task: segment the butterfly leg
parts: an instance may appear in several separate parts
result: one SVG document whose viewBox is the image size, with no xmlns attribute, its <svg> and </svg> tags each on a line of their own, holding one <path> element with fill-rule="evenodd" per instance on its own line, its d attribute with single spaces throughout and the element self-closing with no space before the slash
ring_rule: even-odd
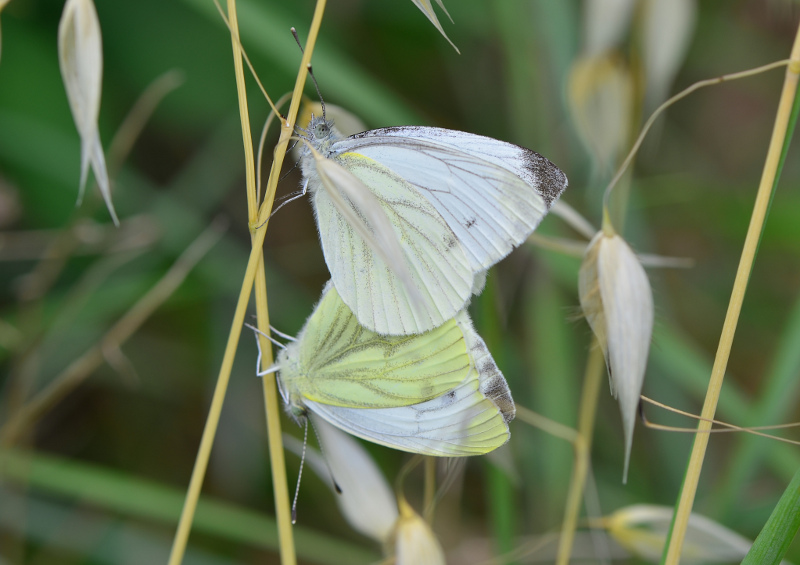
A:
<svg viewBox="0 0 800 565">
<path fill-rule="evenodd" d="M 274 364 L 268 368 L 262 371 L 261 369 L 262 352 L 258 335 L 259 334 L 267 338 L 278 347 L 285 348 L 285 346 L 270 336 L 261 331 L 257 328 L 249 324 L 244 325 L 254 331 L 258 351 L 256 372 L 257 376 L 261 377 L 278 371 L 279 367 Z"/>
</svg>

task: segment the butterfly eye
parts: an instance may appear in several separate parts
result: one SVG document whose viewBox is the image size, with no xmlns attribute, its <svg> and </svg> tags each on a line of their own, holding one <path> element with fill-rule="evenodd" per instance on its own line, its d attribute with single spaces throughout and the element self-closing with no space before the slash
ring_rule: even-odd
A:
<svg viewBox="0 0 800 565">
<path fill-rule="evenodd" d="M 314 133 L 316 138 L 319 139 L 327 137 L 330 133 L 330 129 L 327 124 L 321 123 L 316 126 Z"/>
</svg>

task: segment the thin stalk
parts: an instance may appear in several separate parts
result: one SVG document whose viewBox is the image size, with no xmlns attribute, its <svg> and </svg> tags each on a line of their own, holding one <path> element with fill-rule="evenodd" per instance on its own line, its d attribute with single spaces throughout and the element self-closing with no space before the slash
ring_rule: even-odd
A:
<svg viewBox="0 0 800 565">
<path fill-rule="evenodd" d="M 728 307 L 701 415 L 702 419 L 698 425 L 698 433 L 695 438 L 686 473 L 662 561 L 666 564 L 678 564 L 681 552 L 709 438 L 708 430 L 714 417 L 746 289 L 775 185 L 782 149 L 785 142 L 793 104 L 797 93 L 798 79 L 800 75 L 800 28 L 798 28 L 785 78 L 773 131 L 749 227 L 747 232 Z"/>
<path fill-rule="evenodd" d="M 594 337 L 586 366 L 579 411 L 577 435 L 574 440 L 575 456 L 575 463 L 566 502 L 564 518 L 562 524 L 556 565 L 568 565 L 573 544 L 585 486 L 589 468 L 591 448 L 599 394 L 603 377 L 604 359 L 602 350 Z"/>
<path fill-rule="evenodd" d="M 289 139 L 292 135 L 313 50 L 318 34 L 327 0 L 318 0 L 300 66 L 287 117 L 282 124 L 280 140 L 276 148 L 264 200 L 255 223 L 251 221 L 252 237 L 252 246 L 216 385 L 181 515 L 176 532 L 168 564 L 179 565 L 182 561 L 206 470 L 231 372 L 232 367 L 252 288 L 258 271 L 263 275 L 262 250 L 267 224 Z M 256 293 L 258 312 L 266 311 L 266 287 L 262 284 L 264 291 Z M 262 344 L 265 365 L 272 365 L 271 348 Z M 286 560 L 291 556 L 287 551 L 281 551 L 284 565 L 295 562 Z M 278 418 L 277 410 L 267 409 L 267 418 Z M 270 440 L 270 453 L 282 444 Z M 273 473 L 283 473 L 285 486 L 285 470 L 282 463 L 278 472 L 273 466 Z M 263 332 L 262 316 L 258 315 L 258 326 Z M 248 181 L 248 203 L 250 200 L 250 186 Z M 285 492 L 288 500 L 288 492 L 284 485 L 281 490 Z M 271 402 L 268 397 L 265 391 L 265 402 Z M 293 543 L 290 551 L 293 558 L 294 550 Z M 279 525 L 279 534 L 283 529 Z"/>
<path fill-rule="evenodd" d="M 699 81 L 691 85 L 679 93 L 673 96 L 659 106 L 652 114 L 643 127 L 639 136 L 615 175 L 605 189 L 603 201 L 604 210 L 608 208 L 609 204 L 610 194 L 630 166 L 644 139 L 657 118 L 670 106 L 697 90 L 701 88 L 755 75 L 789 64 L 792 60 L 788 59 L 775 62 L 755 68 L 710 79 Z"/>
<path fill-rule="evenodd" d="M 270 462 L 279 539 L 281 561 L 282 565 L 294 565 L 297 560 L 292 527 L 291 506 L 288 490 L 280 418 L 280 405 L 277 391 L 275 374 L 272 373 L 261 378 L 264 402 Z M 228 12 L 241 124 L 246 171 L 246 187 L 249 223 L 253 226 L 258 214 L 258 193 L 257 178 L 243 64 L 243 53 L 239 35 L 238 18 L 235 0 L 228 0 Z M 262 254 L 256 273 L 255 296 L 258 329 L 262 331 L 270 330 L 266 281 Z M 263 362 L 262 369 L 269 367 L 273 361 L 272 343 L 259 336 Z M 255 234 L 251 233 L 251 241 Z"/>
<path fill-rule="evenodd" d="M 424 474 L 423 516 L 426 522 L 432 526 L 434 517 L 434 513 L 436 488 L 436 458 L 431 456 L 425 457 Z"/>
</svg>

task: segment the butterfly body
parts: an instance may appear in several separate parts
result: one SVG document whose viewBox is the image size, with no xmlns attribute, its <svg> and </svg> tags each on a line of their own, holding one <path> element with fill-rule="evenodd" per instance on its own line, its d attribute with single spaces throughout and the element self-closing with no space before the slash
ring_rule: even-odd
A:
<svg viewBox="0 0 800 565">
<path fill-rule="evenodd" d="M 380 334 L 401 335 L 423 332 L 440 325 L 464 308 L 474 291 L 482 288 L 485 271 L 526 239 L 567 185 L 566 176 L 545 157 L 522 147 L 485 137 L 447 129 L 412 126 L 385 128 L 343 137 L 323 118 L 313 117 L 306 131 L 309 147 L 304 149 L 300 163 L 314 206 L 324 254 L 336 288 L 362 324 Z M 398 276 L 398 265 L 388 265 L 354 226 L 351 218 L 364 219 L 368 213 L 351 198 L 337 194 L 337 185 L 320 179 L 319 158 L 333 161 L 361 182 L 390 224 L 402 252 L 403 269 L 417 294 L 409 291 L 409 283 Z M 372 229 L 366 218 L 366 231 Z"/>
<path fill-rule="evenodd" d="M 464 312 L 429 332 L 407 336 L 383 336 L 361 326 L 332 286 L 328 285 L 319 304 L 294 342 L 279 353 L 277 360 L 279 386 L 289 412 L 298 423 L 311 412 L 353 435 L 397 449 L 431 455 L 460 456 L 484 453 L 502 445 L 508 438 L 508 423 L 514 416 L 514 404 L 505 380 Z"/>
</svg>

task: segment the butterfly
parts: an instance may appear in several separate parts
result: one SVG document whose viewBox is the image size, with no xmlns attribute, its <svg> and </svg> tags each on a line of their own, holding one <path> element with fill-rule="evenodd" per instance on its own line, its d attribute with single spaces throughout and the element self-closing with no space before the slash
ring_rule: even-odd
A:
<svg viewBox="0 0 800 565">
<path fill-rule="evenodd" d="M 302 136 L 305 141 L 300 160 L 305 192 L 310 191 L 325 259 L 337 291 L 364 327 L 383 335 L 406 335 L 428 331 L 453 318 L 484 285 L 486 270 L 510 253 L 527 238 L 568 184 L 565 174 L 542 155 L 512 144 L 473 134 L 439 128 L 410 126 L 378 129 L 343 137 L 324 116 L 312 117 Z"/>
<path fill-rule="evenodd" d="M 506 443 L 509 437 L 508 424 L 515 414 L 514 403 L 505 379 L 464 311 L 429 332 L 405 336 L 380 335 L 360 324 L 332 284 L 328 283 L 318 304 L 297 337 L 280 351 L 270 372 L 277 371 L 277 383 L 289 413 L 300 425 L 312 414 L 355 436 L 399 450 L 438 456 L 466 456 L 486 453 Z"/>
</svg>

